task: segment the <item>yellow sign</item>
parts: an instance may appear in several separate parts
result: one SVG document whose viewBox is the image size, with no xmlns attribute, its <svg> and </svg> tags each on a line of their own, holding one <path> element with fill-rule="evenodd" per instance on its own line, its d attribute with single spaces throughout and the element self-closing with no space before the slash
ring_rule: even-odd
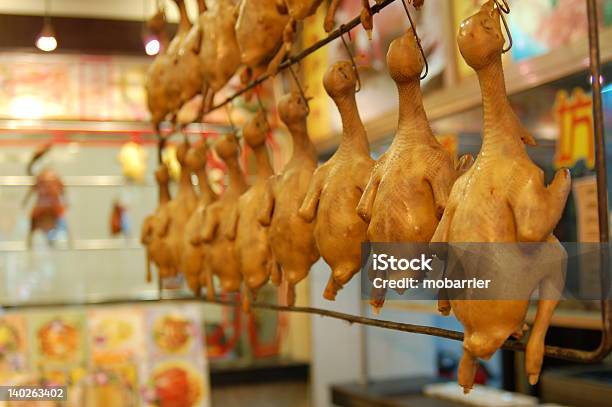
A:
<svg viewBox="0 0 612 407">
<path fill-rule="evenodd" d="M 559 132 L 554 160 L 555 168 L 568 167 L 574 166 L 578 161 L 583 160 L 587 168 L 593 169 L 595 162 L 592 110 L 592 102 L 591 98 L 587 96 L 581 88 L 575 88 L 570 96 L 564 89 L 558 92 L 556 98 L 554 110 L 554 114 L 559 128 Z"/>
</svg>

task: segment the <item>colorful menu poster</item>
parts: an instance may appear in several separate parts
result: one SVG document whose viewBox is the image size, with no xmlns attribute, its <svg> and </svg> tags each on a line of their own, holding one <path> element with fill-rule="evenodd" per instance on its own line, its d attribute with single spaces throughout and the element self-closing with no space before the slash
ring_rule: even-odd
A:
<svg viewBox="0 0 612 407">
<path fill-rule="evenodd" d="M 63 309 L 59 309 L 55 311 L 36 312 L 28 315 L 29 334 L 31 358 L 31 368 L 37 373 L 42 381 L 58 385 L 65 385 L 78 382 L 85 373 L 86 349 L 84 314 L 81 312 Z"/>
<path fill-rule="evenodd" d="M 210 407 L 210 392 L 207 371 L 207 363 L 203 353 L 204 345 L 204 337 L 201 331 L 202 322 L 199 308 L 193 305 L 152 307 L 147 310 L 146 322 L 147 344 L 149 356 L 147 392 L 146 398 L 150 406 L 201 407 Z"/>
<path fill-rule="evenodd" d="M 143 376 L 143 367 L 147 357 L 144 345 L 144 333 L 143 312 L 141 308 L 109 307 L 89 310 L 87 314 L 89 347 L 90 351 L 89 364 L 89 371 L 92 373 L 88 384 L 86 395 L 90 405 L 137 405 L 141 386 L 140 380 Z"/>
<path fill-rule="evenodd" d="M 14 376 L 27 370 L 27 354 L 28 344 L 25 320 L 23 316 L 11 314 L 0 316 L 0 383 L 9 380 Z"/>
</svg>

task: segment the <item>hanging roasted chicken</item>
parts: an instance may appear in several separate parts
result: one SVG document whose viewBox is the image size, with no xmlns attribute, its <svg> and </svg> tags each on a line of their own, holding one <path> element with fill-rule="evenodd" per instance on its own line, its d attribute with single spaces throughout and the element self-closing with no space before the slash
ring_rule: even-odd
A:
<svg viewBox="0 0 612 407">
<path fill-rule="evenodd" d="M 34 164 L 50 151 L 52 144 L 49 143 L 42 146 L 36 150 L 28 164 L 27 169 L 28 175 L 35 178 L 34 184 L 31 186 L 23 200 L 23 206 L 26 205 L 33 193 L 36 199 L 30 214 L 30 227 L 28 233 L 26 245 L 31 249 L 33 235 L 36 230 L 40 230 L 46 234 L 49 244 L 53 244 L 53 240 L 51 239 L 50 232 L 59 228 L 60 224 L 67 228 L 64 218 L 66 203 L 64 185 L 58 173 L 48 167 L 35 174 L 34 169 Z"/>
<path fill-rule="evenodd" d="M 238 161 L 239 145 L 235 135 L 229 134 L 221 137 L 215 142 L 214 147 L 216 153 L 225 162 L 229 178 L 229 184 L 217 201 L 207 207 L 204 218 L 204 224 L 200 238 L 204 243 L 204 250 L 206 254 L 206 260 L 204 264 L 204 271 L 201 276 L 202 286 L 207 286 L 207 295 L 208 299 L 214 299 L 215 295 L 213 280 L 213 275 L 219 277 L 222 292 L 238 292 L 241 286 L 242 278 L 240 273 L 239 262 L 235 248 L 235 242 L 228 238 L 229 218 L 237 206 L 239 197 L 247 190 L 247 185 Z"/>
<path fill-rule="evenodd" d="M 267 189 L 261 204 L 260 223 L 269 227 L 268 236 L 273 257 L 281 268 L 283 278 L 287 283 L 287 296 L 285 300 L 288 305 L 295 305 L 295 286 L 307 276 L 312 265 L 320 257 L 314 237 L 314 224 L 305 222 L 297 213 L 303 201 L 317 165 L 317 154 L 315 148 L 308 135 L 306 120 L 309 112 L 307 104 L 298 91 L 282 96 L 278 104 L 279 116 L 290 132 L 293 143 L 293 151 L 291 157 L 280 174 L 269 179 Z M 281 281 L 272 281 L 278 285 Z"/>
<path fill-rule="evenodd" d="M 157 264 L 169 264 L 169 259 L 171 256 L 168 246 L 163 244 L 163 240 L 155 234 L 158 229 L 158 225 L 163 222 L 167 214 L 167 205 L 171 198 L 169 189 L 170 175 L 166 166 L 162 164 L 155 172 L 155 176 L 159 191 L 158 200 L 158 205 L 153 214 L 147 216 L 142 224 L 140 242 L 145 246 L 146 256 L 146 281 L 150 282 L 152 278 L 150 265 L 154 258 L 158 259 Z M 172 274 L 165 270 L 159 272 L 160 280 L 162 275 Z M 154 256 L 152 252 L 157 251 Z"/>
<path fill-rule="evenodd" d="M 197 66 L 197 58 L 194 58 L 193 52 L 189 52 L 185 55 L 187 40 L 190 40 L 192 50 L 197 42 L 197 30 L 192 32 L 192 24 L 189 19 L 184 0 L 174 0 L 178 7 L 179 11 L 179 22 L 177 31 L 174 37 L 168 46 L 167 54 L 170 59 L 171 68 L 168 69 L 165 95 L 169 111 L 174 122 L 176 114 L 179 110 L 184 102 L 183 97 L 187 92 L 185 85 L 191 81 L 193 76 L 198 74 Z M 178 69 L 180 59 L 183 59 L 184 64 L 189 66 L 185 69 Z M 193 34 L 193 38 L 189 38 L 189 33 Z M 189 69 L 197 71 L 197 72 L 188 72 Z"/>
<path fill-rule="evenodd" d="M 277 5 L 277 0 L 241 0 L 238 16 L 235 27 L 237 41 L 241 54 L 241 61 L 247 68 L 242 78 L 243 83 L 249 82 L 253 76 L 257 76 L 266 66 L 280 48 L 283 41 L 283 31 L 289 20 L 289 16 L 281 13 Z"/>
<path fill-rule="evenodd" d="M 145 79 L 145 88 L 147 96 L 147 104 L 151 117 L 152 122 L 157 133 L 159 134 L 159 125 L 166 117 L 170 110 L 168 106 L 166 92 L 166 85 L 169 79 L 169 71 L 171 68 L 171 59 L 168 53 L 168 37 L 166 31 L 166 19 L 164 10 L 160 9 L 147 23 L 148 29 L 159 39 L 160 45 L 160 51 L 149 67 Z"/>
<path fill-rule="evenodd" d="M 259 213 L 261 204 L 266 192 L 267 181 L 273 173 L 265 141 L 269 131 L 265 113 L 260 110 L 245 126 L 243 130 L 243 140 L 252 150 L 256 159 L 256 170 L 254 181 L 248 190 L 240 196 L 238 203 L 229 217 L 227 234 L 230 239 L 235 240 L 235 246 L 241 272 L 246 290 L 244 298 L 245 309 L 249 309 L 250 298 L 255 299 L 258 291 L 269 279 L 272 273 L 276 268 L 276 263 L 271 252 L 268 239 L 268 230 L 259 223 Z"/>
<path fill-rule="evenodd" d="M 208 145 L 203 141 L 197 146 L 190 149 L 187 154 L 186 161 L 188 167 L 197 175 L 199 188 L 199 195 L 197 207 L 189 219 L 185 227 L 183 246 L 182 269 L 188 286 L 196 296 L 199 296 L 201 288 L 201 276 L 206 254 L 201 240 L 199 237 L 204 224 L 204 219 L 206 208 L 218 198 L 212 189 L 209 182 L 206 167 L 208 155 Z"/>
<path fill-rule="evenodd" d="M 399 99 L 399 119 L 396 134 L 390 147 L 380 158 L 373 169 L 371 177 L 357 208 L 357 212 L 365 222 L 369 223 L 367 237 L 370 242 L 429 242 L 443 213 L 452 186 L 458 175 L 452 159 L 433 135 L 423 106 L 420 85 L 420 78 L 424 63 L 418 43 L 413 31 L 409 30 L 401 37 L 394 40 L 390 45 L 387 56 L 388 71 L 398 87 Z M 384 290 L 374 294 L 370 304 L 377 309 L 383 306 L 384 300 Z"/>
<path fill-rule="evenodd" d="M 202 62 L 198 55 L 202 44 L 203 36 L 203 29 L 201 17 L 207 10 L 204 0 L 198 0 L 198 11 L 200 18 L 197 19 L 184 38 L 180 43 L 178 52 L 176 52 L 172 78 L 174 78 L 176 86 L 180 88 L 179 105 L 181 108 L 196 95 L 202 91 L 203 83 L 203 74 L 201 66 Z M 180 125 L 186 125 L 189 121 L 180 120 L 182 115 L 179 114 L 177 118 Z M 181 21 L 186 17 L 181 9 Z"/>
<path fill-rule="evenodd" d="M 236 36 L 235 28 L 237 19 L 236 7 L 233 0 L 215 0 L 207 11 L 200 15 L 199 23 L 202 28 L 202 42 L 199 54 L 201 70 L 205 80 L 205 84 L 203 92 L 204 99 L 203 106 L 203 112 L 207 112 L 213 103 L 215 93 L 224 87 L 237 71 L 241 63 L 241 55 Z"/>
<path fill-rule="evenodd" d="M 151 247 L 152 258 L 159 270 L 161 278 L 173 277 L 179 274 L 182 260 L 184 232 L 186 224 L 197 205 L 197 196 L 191 182 L 191 171 L 185 162 L 189 145 L 187 140 L 178 146 L 176 155 L 181 167 L 178 189 L 174 198 L 169 201 L 155 222 L 154 237 Z"/>
<path fill-rule="evenodd" d="M 367 183 L 374 163 L 370 156 L 367 135 L 359 114 L 355 97 L 357 74 L 350 62 L 340 61 L 331 66 L 325 74 L 323 82 L 328 95 L 333 99 L 340 113 L 343 129 L 342 139 L 337 150 L 329 160 L 315 171 L 307 193 L 299 211 L 300 216 L 308 222 L 315 222 L 315 239 L 321 255 L 333 270 L 324 293 L 325 299 L 334 300 L 337 293 L 360 269 L 361 243 L 366 240 L 367 224 L 358 216 L 356 208 Z"/>
<path fill-rule="evenodd" d="M 533 163 L 527 154 L 524 144 L 534 144 L 534 139 L 521 124 L 507 99 L 501 55 L 504 43 L 498 10 L 494 1 L 489 1 L 481 7 L 480 11 L 463 22 L 458 35 L 458 45 L 464 59 L 477 73 L 481 88 L 484 114 L 483 140 L 481 150 L 472 167 L 455 182 L 443 216 L 431 241 L 456 243 L 485 242 L 494 254 L 495 244 L 515 242 L 549 242 L 547 250 L 555 250 L 562 270 L 554 270 L 530 287 L 528 294 L 539 286 L 540 298 L 533 328 L 528 340 L 525 363 L 529 382 L 534 385 L 538 380 L 544 353 L 544 339 L 553 313 L 558 301 L 547 292 L 563 289 L 563 278 L 558 278 L 557 271 L 564 272 L 564 251 L 552 233 L 563 212 L 570 188 L 570 173 L 566 169 L 557 171 L 551 185 L 545 186 L 542 170 Z M 466 393 L 472 388 L 479 358 L 489 359 L 510 335 L 521 336 L 529 303 L 528 299 L 504 300 L 461 300 L 440 298 L 439 310 L 446 315 L 451 309 L 464 327 L 464 354 L 459 367 L 458 380 Z M 482 268 L 482 262 L 471 263 L 461 260 L 465 274 L 477 277 L 496 270 Z M 507 278 L 510 284 L 503 289 L 524 288 L 527 283 L 513 268 L 513 276 L 497 275 L 496 279 Z M 486 264 L 504 265 L 488 255 Z M 510 248 L 498 252 L 503 256 Z M 549 262 L 554 257 L 547 252 Z M 471 253 L 465 260 L 476 257 Z M 509 260 L 517 261 L 517 255 Z"/>
</svg>

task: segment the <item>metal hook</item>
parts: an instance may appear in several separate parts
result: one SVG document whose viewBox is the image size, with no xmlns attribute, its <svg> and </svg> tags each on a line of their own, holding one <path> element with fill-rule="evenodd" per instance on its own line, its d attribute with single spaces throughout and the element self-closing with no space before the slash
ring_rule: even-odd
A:
<svg viewBox="0 0 612 407">
<path fill-rule="evenodd" d="M 259 92 L 256 92 L 256 95 L 258 103 L 260 109 L 263 113 L 264 114 L 264 118 L 268 126 L 269 129 L 270 127 L 270 123 L 268 122 L 267 111 L 261 99 Z"/>
<path fill-rule="evenodd" d="M 511 13 L 510 12 L 510 8 L 509 5 L 506 0 L 494 0 L 498 8 L 503 12 L 507 14 Z M 501 5 L 500 3 L 501 1 Z"/>
<path fill-rule="evenodd" d="M 258 104 L 260 109 L 264 112 L 266 111 L 266 109 L 261 99 L 260 94 L 257 90 L 256 92 L 255 92 Z"/>
<path fill-rule="evenodd" d="M 225 105 L 226 114 L 230 125 L 232 130 L 232 132 L 234 135 L 237 131 L 237 129 L 234 122 L 233 121 L 231 115 L 231 103 L 229 103 Z"/>
<path fill-rule="evenodd" d="M 429 67 L 427 59 L 419 37 L 416 30 L 416 26 L 411 16 L 405 0 L 402 1 L 403 6 L 408 18 L 414 35 L 425 65 L 424 69 L 425 69 L 424 73 L 419 77 L 422 81 L 427 76 L 429 71 Z"/>
<path fill-rule="evenodd" d="M 310 114 L 310 108 L 307 97 L 306 96 L 298 77 L 293 68 L 292 65 L 289 65 L 289 70 L 298 88 L 300 95 L 302 99 L 305 104 L 307 111 L 307 115 Z"/>
<path fill-rule="evenodd" d="M 345 38 L 344 39 L 344 34 L 341 34 L 340 37 L 349 57 L 354 71 L 357 79 L 357 86 L 355 92 L 356 93 L 358 93 L 361 89 L 361 80 L 357 66 L 356 62 Z M 343 32 L 345 27 L 343 24 L 340 28 L 340 31 Z M 350 30 L 349 32 L 349 40 L 350 38 Z"/>
<path fill-rule="evenodd" d="M 513 45 L 513 41 L 509 26 L 504 15 L 510 13 L 510 8 L 506 0 L 494 0 L 496 7 L 498 8 L 501 19 L 508 38 L 508 46 L 502 49 L 502 53 L 507 53 L 511 49 Z"/>
</svg>

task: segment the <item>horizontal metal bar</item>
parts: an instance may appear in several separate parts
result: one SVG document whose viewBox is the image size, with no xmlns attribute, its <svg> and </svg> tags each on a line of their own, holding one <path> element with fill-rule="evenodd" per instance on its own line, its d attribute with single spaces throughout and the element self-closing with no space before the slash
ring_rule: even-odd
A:
<svg viewBox="0 0 612 407">
<path fill-rule="evenodd" d="M 89 239 L 73 240 L 66 243 L 69 247 L 54 247 L 51 251 L 89 251 L 112 250 L 144 250 L 142 246 L 136 238 L 127 239 L 120 237 L 113 239 Z M 29 251 L 25 241 L 0 241 L 0 253 L 5 252 L 25 252 Z"/>
<path fill-rule="evenodd" d="M 463 333 L 456 331 L 441 328 L 376 319 L 349 314 L 330 310 L 310 307 L 287 306 L 258 302 L 251 304 L 252 308 L 282 312 L 294 312 L 321 316 L 345 321 L 351 324 L 355 323 L 363 325 L 398 331 L 439 337 L 459 341 L 463 341 Z M 141 303 L 180 302 L 200 303 L 236 307 L 241 307 L 241 301 L 218 299 L 213 301 L 202 298 L 195 298 L 183 295 L 167 298 L 142 297 L 134 299 L 111 299 L 82 302 L 49 302 L 14 304 L 2 304 L 1 307 L 7 310 L 14 310 L 39 308 L 116 305 Z M 550 346 L 545 347 L 545 356 L 579 362 L 588 362 L 592 351 L 587 351 Z M 510 339 L 503 344 L 502 349 L 525 352 L 526 347 L 524 343 Z"/>
<path fill-rule="evenodd" d="M 62 176 L 62 181 L 65 187 L 114 187 L 131 185 L 145 187 L 151 187 L 155 186 L 151 176 L 142 183 L 134 183 L 128 182 L 124 176 L 104 175 L 86 175 L 84 176 Z M 35 181 L 35 177 L 25 175 L 23 176 L 0 176 L 0 187 L 25 187 L 34 185 Z"/>
</svg>

